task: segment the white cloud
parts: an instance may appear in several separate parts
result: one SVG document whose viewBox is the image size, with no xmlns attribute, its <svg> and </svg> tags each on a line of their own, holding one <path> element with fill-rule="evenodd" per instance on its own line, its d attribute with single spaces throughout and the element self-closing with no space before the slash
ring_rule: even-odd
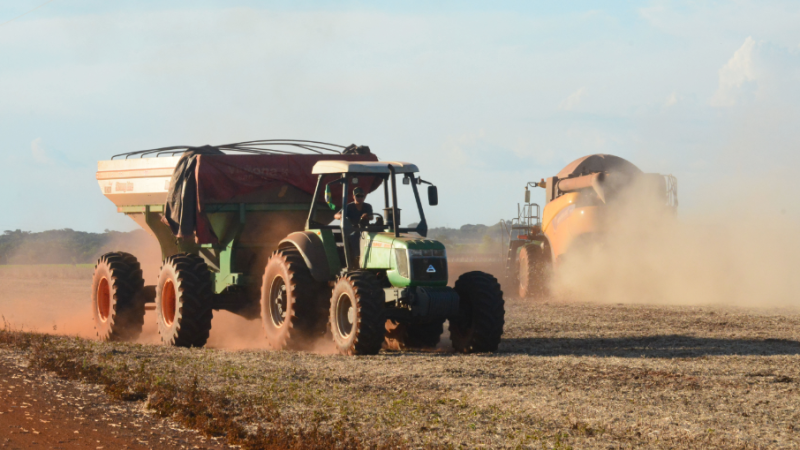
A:
<svg viewBox="0 0 800 450">
<path fill-rule="evenodd" d="M 448 138 L 445 144 L 445 149 L 453 162 L 463 166 L 467 164 L 469 160 L 469 158 L 465 149 L 467 147 L 474 146 L 479 141 L 485 138 L 486 134 L 484 129 L 481 129 L 476 132 L 470 132 L 457 136 L 453 136 Z"/>
<path fill-rule="evenodd" d="M 667 98 L 665 101 L 664 105 L 665 107 L 669 107 L 674 105 L 678 103 L 678 97 L 677 92 L 673 91 Z"/>
<path fill-rule="evenodd" d="M 35 161 L 42 164 L 52 164 L 53 160 L 48 157 L 46 153 L 45 149 L 42 143 L 42 138 L 35 138 L 31 143 L 31 152 Z"/>
<path fill-rule="evenodd" d="M 796 109 L 800 98 L 800 51 L 792 45 L 787 47 L 770 41 L 756 40 L 749 36 L 740 48 L 736 50 L 728 62 L 719 69 L 717 88 L 710 102 L 710 106 L 730 108 L 737 106 L 750 107 L 757 105 L 764 107 Z"/>
<path fill-rule="evenodd" d="M 586 94 L 586 87 L 582 87 L 570 95 L 564 100 L 559 104 L 559 109 L 564 110 L 571 110 L 575 108 L 581 101 Z"/>
<path fill-rule="evenodd" d="M 754 60 L 754 51 L 756 47 L 756 42 L 749 36 L 740 48 L 735 52 L 733 56 L 719 71 L 719 87 L 710 104 L 718 107 L 733 106 L 737 103 L 742 92 L 742 88 L 747 84 L 756 80 L 756 66 Z"/>
</svg>

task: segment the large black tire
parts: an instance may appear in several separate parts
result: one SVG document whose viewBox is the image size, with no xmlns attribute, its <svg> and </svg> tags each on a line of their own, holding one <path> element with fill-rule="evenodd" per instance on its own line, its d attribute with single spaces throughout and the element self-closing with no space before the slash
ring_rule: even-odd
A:
<svg viewBox="0 0 800 450">
<path fill-rule="evenodd" d="M 450 320 L 450 337 L 455 351 L 463 353 L 490 352 L 496 351 L 500 342 L 504 326 L 504 304 L 503 293 L 495 277 L 482 272 L 475 271 L 462 274 L 454 285 L 460 300 L 458 316 Z"/>
<path fill-rule="evenodd" d="M 266 265 L 262 282 L 261 299 L 261 308 L 262 326 L 269 346 L 274 349 L 304 349 L 325 334 L 327 322 L 328 302 L 330 291 L 326 283 L 315 282 L 300 252 L 293 248 L 287 248 L 276 251 L 269 260 Z"/>
<path fill-rule="evenodd" d="M 204 260 L 198 255 L 183 253 L 167 257 L 162 266 L 156 289 L 156 303 L 158 330 L 163 344 L 182 347 L 203 347 L 208 339 L 213 315 L 212 304 L 213 291 L 210 271 Z"/>
<path fill-rule="evenodd" d="M 541 298 L 545 296 L 547 292 L 547 261 L 542 247 L 533 245 L 528 245 L 521 248 L 518 258 L 519 297 L 524 298 L 532 297 L 535 298 Z"/>
<path fill-rule="evenodd" d="M 145 314 L 144 303 L 138 295 L 143 288 L 144 281 L 139 262 L 133 255 L 121 252 L 114 252 L 102 255 L 96 264 L 92 282 L 92 294 L 93 316 L 95 328 L 98 338 L 102 341 L 135 341 L 141 333 Z"/>
<path fill-rule="evenodd" d="M 338 279 L 333 289 L 331 300 L 329 317 L 330 329 L 334 343 L 338 353 L 346 355 L 373 355 L 379 352 L 383 344 L 386 331 L 385 324 L 385 296 L 381 284 L 373 273 L 366 271 L 354 271 L 346 274 Z"/>
<path fill-rule="evenodd" d="M 386 332 L 385 341 L 383 347 L 389 350 L 428 349 L 435 348 L 440 341 L 443 331 L 444 319 L 439 319 L 428 323 L 404 323 L 391 320 L 386 320 Z"/>
</svg>

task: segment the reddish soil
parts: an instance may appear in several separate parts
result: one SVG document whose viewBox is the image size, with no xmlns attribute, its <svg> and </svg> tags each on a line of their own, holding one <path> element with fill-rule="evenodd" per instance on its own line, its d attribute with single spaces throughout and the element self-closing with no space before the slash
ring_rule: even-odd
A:
<svg viewBox="0 0 800 450">
<path fill-rule="evenodd" d="M 23 361 L 6 351 L 0 351 L 0 449 L 25 449 L 38 448 L 61 449 L 172 449 L 176 448 L 213 449 L 229 448 L 224 442 L 206 438 L 191 430 L 185 430 L 167 420 L 159 419 L 144 409 L 141 402 L 124 403 L 111 400 L 99 387 L 66 381 L 40 371 L 30 370 Z"/>
</svg>

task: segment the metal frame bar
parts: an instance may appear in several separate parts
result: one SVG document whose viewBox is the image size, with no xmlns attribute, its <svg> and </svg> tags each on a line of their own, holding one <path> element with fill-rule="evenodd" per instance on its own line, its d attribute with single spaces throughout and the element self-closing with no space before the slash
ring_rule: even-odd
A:
<svg viewBox="0 0 800 450">
<path fill-rule="evenodd" d="M 288 139 L 273 139 L 269 140 L 258 140 L 219 145 L 214 147 L 223 151 L 251 154 L 301 154 L 308 152 L 319 154 L 331 153 L 334 154 L 341 154 L 345 146 L 325 142 Z M 111 157 L 112 160 L 118 157 L 125 157 L 125 159 L 134 156 L 144 157 L 150 155 L 157 157 L 167 154 L 172 155 L 178 154 L 196 147 L 187 145 L 179 145 L 124 153 L 118 154 Z M 294 148 L 298 150 L 285 150 L 266 147 L 282 146 Z"/>
</svg>

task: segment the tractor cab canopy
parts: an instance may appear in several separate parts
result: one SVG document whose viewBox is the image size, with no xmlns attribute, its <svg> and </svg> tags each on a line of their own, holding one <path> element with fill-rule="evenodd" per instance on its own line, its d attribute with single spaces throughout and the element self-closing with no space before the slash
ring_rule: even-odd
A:
<svg viewBox="0 0 800 450">
<path fill-rule="evenodd" d="M 419 170 L 416 165 L 407 162 L 389 161 L 380 161 L 376 162 L 362 161 L 329 160 L 327 161 L 320 161 L 313 166 L 312 173 L 316 175 L 325 174 L 343 174 L 347 173 L 360 174 L 384 174 L 389 175 L 391 172 L 389 165 L 393 167 L 396 174 L 417 173 Z"/>
<path fill-rule="evenodd" d="M 415 175 L 419 170 L 417 166 L 411 163 L 394 161 L 341 161 L 327 160 L 316 163 L 312 169 L 312 174 L 317 175 L 318 179 L 314 199 L 324 198 L 331 210 L 343 208 L 356 185 L 368 186 L 373 190 L 383 183 L 384 199 L 383 214 L 373 213 L 376 217 L 374 224 L 366 223 L 351 223 L 343 217 L 338 227 L 321 225 L 315 219 L 319 209 L 316 204 L 311 204 L 306 229 L 341 229 L 341 236 L 349 236 L 355 232 L 382 233 L 391 233 L 398 237 L 403 233 L 413 232 L 425 237 L 428 229 L 417 186 L 421 184 L 428 184 L 428 202 L 431 206 L 438 204 L 438 193 L 435 186 Z M 397 199 L 397 183 L 396 179 L 399 174 L 402 178 L 402 184 L 411 186 L 420 220 L 414 228 L 401 227 L 400 210 Z M 345 259 L 349 268 L 353 263 L 350 249 L 345 245 Z M 333 201 L 336 196 L 341 200 L 337 202 Z M 324 191 L 324 196 L 318 195 Z"/>
</svg>

